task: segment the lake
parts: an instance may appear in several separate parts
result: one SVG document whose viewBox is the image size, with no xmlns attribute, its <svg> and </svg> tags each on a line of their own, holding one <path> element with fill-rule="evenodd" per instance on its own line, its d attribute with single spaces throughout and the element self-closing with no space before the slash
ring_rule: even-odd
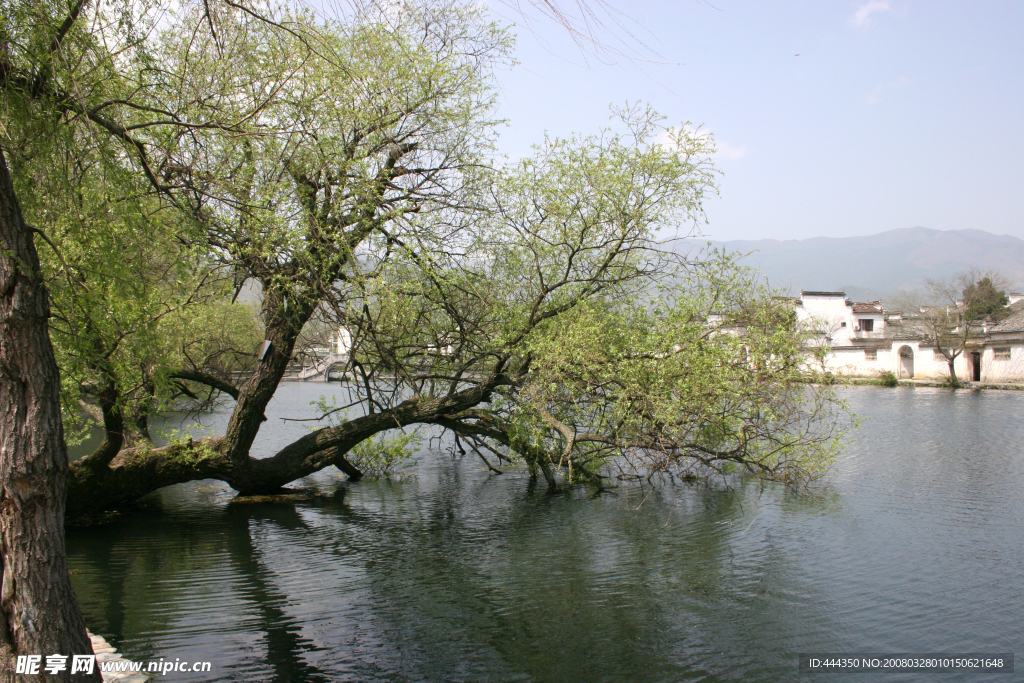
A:
<svg viewBox="0 0 1024 683">
<path fill-rule="evenodd" d="M 863 424 L 853 432 L 830 477 L 809 494 L 738 478 L 730 486 L 682 483 L 646 491 L 632 484 L 598 496 L 584 488 L 550 496 L 521 472 L 491 475 L 476 457 L 454 458 L 442 448 L 424 450 L 402 478 L 350 482 L 332 468 L 300 483 L 331 495 L 297 504 L 227 505 L 234 493 L 220 482 L 201 482 L 164 489 L 141 509 L 102 525 L 68 528 L 67 548 L 74 586 L 91 630 L 106 637 L 126 658 L 212 661 L 211 674 L 168 673 L 173 681 L 514 681 L 559 682 L 1024 680 L 1024 661 L 1014 674 L 799 674 L 797 652 L 1024 652 L 1024 392 L 953 392 L 941 389 L 854 387 L 840 389 Z M 305 432 L 304 424 L 279 419 L 311 415 L 310 400 L 339 391 L 338 384 L 282 384 L 252 454 L 265 456 Z M 226 414 L 204 414 L 208 427 L 223 426 Z"/>
</svg>

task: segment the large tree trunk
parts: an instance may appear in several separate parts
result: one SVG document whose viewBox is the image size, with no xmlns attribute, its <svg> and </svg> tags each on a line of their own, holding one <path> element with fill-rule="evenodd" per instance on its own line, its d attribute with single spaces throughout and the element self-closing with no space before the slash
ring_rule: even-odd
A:
<svg viewBox="0 0 1024 683">
<path fill-rule="evenodd" d="M 59 376 L 48 332 L 49 303 L 32 234 L 21 215 L 2 147 L 0 150 L 0 565 L 0 681 L 30 680 L 71 681 L 71 655 L 93 654 L 85 623 L 70 583 L 66 562 L 64 535 L 65 492 L 69 468 L 59 405 Z M 27 655 L 53 655 L 68 655 L 66 670 L 55 675 L 20 676 L 15 673 L 16 657 Z M 74 680 L 101 681 L 97 668 L 92 676 L 76 673 Z"/>
<path fill-rule="evenodd" d="M 354 479 L 362 475 L 344 456 L 356 444 L 390 429 L 422 423 L 441 424 L 443 419 L 489 400 L 491 393 L 504 379 L 499 368 L 493 375 L 480 384 L 441 398 L 407 400 L 390 410 L 361 416 L 334 427 L 322 429 L 307 435 L 290 444 L 269 459 L 233 458 L 230 435 L 171 445 L 156 449 L 137 448 L 124 450 L 108 463 L 95 453 L 73 464 L 68 491 L 68 512 L 74 514 L 96 512 L 124 505 L 146 494 L 169 485 L 204 479 L 219 479 L 243 494 L 260 494 L 277 492 L 286 484 L 333 465 Z"/>
<path fill-rule="evenodd" d="M 266 406 L 272 398 L 291 359 L 294 346 L 302 328 L 310 317 L 318 302 L 293 302 L 289 312 L 286 298 L 264 282 L 263 316 L 270 345 L 263 358 L 257 360 L 257 364 L 249 378 L 239 389 L 237 400 L 225 434 L 224 453 L 240 473 L 248 459 L 251 447 L 265 417 Z M 238 481 L 242 491 L 247 492 L 249 488 L 241 475 Z"/>
<path fill-rule="evenodd" d="M 264 410 L 273 396 L 290 361 L 296 340 L 315 307 L 316 302 L 301 301 L 288 305 L 284 296 L 265 282 L 262 308 L 269 348 L 256 365 L 246 382 L 231 393 L 236 402 L 224 436 L 154 449 L 145 444 L 123 450 L 123 423 L 116 405 L 116 388 L 111 378 L 108 383 L 111 393 L 106 402 L 102 393 L 99 398 L 106 438 L 95 452 L 73 464 L 68 493 L 68 512 L 72 514 L 91 513 L 122 506 L 164 486 L 209 478 L 224 481 L 242 494 L 264 493 L 278 490 L 287 483 L 333 464 L 351 477 L 358 478 L 362 474 L 343 457 L 346 450 L 331 449 L 314 459 L 294 458 L 255 461 L 248 454 L 265 417 Z M 210 381 L 199 373 L 182 373 L 181 378 L 204 382 Z"/>
</svg>

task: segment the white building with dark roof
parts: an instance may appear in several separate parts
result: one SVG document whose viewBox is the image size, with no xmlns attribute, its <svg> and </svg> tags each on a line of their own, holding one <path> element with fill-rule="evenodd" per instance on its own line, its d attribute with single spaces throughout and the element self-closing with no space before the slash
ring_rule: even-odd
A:
<svg viewBox="0 0 1024 683">
<path fill-rule="evenodd" d="M 811 345 L 828 345 L 829 351 L 822 362 L 821 369 L 835 374 L 853 377 L 876 378 L 888 370 L 901 379 L 925 379 L 942 381 L 948 378 L 948 364 L 944 355 L 925 340 L 902 315 L 888 313 L 881 302 L 852 302 L 841 292 L 803 291 L 795 301 L 797 322 L 811 333 Z M 953 364 L 959 380 L 983 382 L 1024 382 L 1024 296 L 1018 295 L 1010 306 L 1011 314 L 1000 322 L 983 324 Z"/>
<path fill-rule="evenodd" d="M 824 359 L 824 370 L 842 375 L 875 377 L 890 365 L 891 340 L 888 335 L 886 313 L 881 302 L 851 302 L 843 292 L 802 291 L 796 302 L 796 315 L 798 323 L 812 334 L 812 344 L 830 346 L 832 351 Z"/>
<path fill-rule="evenodd" d="M 1010 315 L 984 331 L 984 341 L 980 348 L 972 353 L 978 353 L 980 376 L 979 381 L 988 382 L 1024 382 L 1024 296 L 1020 296 L 1010 307 Z"/>
</svg>

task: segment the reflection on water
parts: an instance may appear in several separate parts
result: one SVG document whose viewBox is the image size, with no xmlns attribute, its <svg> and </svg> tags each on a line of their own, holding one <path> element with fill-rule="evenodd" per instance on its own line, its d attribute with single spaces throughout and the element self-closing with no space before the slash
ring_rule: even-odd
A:
<svg viewBox="0 0 1024 683">
<path fill-rule="evenodd" d="M 864 418 L 825 489 L 810 497 L 742 481 L 732 490 L 686 484 L 649 493 L 632 487 L 595 497 L 584 489 L 550 497 L 521 473 L 491 476 L 477 460 L 454 460 L 442 452 L 423 452 L 411 476 L 395 481 L 346 482 L 338 473 L 321 473 L 302 482 L 334 495 L 297 505 L 228 505 L 232 492 L 216 481 L 167 488 L 151 506 L 103 525 L 68 530 L 68 549 L 75 587 L 90 627 L 131 657 L 213 661 L 213 674 L 172 674 L 176 681 L 721 681 L 845 680 L 844 676 L 797 676 L 797 652 L 1024 652 L 1024 457 L 1023 394 L 865 388 L 845 389 L 854 411 Z M 263 455 L 303 433 L 303 426 L 276 418 L 303 416 L 325 385 L 283 385 L 260 438 Z M 1024 680 L 1020 674 L 993 675 L 944 674 L 928 680 Z M 920 674 L 857 674 L 857 681 L 914 681 Z"/>
</svg>

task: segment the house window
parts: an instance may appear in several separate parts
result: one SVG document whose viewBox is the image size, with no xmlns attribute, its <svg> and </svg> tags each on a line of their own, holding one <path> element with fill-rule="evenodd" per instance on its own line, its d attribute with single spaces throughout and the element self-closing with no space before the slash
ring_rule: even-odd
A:
<svg viewBox="0 0 1024 683">
<path fill-rule="evenodd" d="M 841 322 L 841 326 L 842 328 L 846 328 L 847 324 L 846 322 Z"/>
<path fill-rule="evenodd" d="M 872 319 L 860 319 L 859 322 L 861 331 L 866 332 L 872 332 L 874 320 Z"/>
<path fill-rule="evenodd" d="M 877 360 L 877 349 L 865 349 L 864 353 L 865 357 L 865 360 L 873 361 Z"/>
<path fill-rule="evenodd" d="M 1011 347 L 993 347 L 993 356 L 994 360 L 1011 360 Z"/>
</svg>

